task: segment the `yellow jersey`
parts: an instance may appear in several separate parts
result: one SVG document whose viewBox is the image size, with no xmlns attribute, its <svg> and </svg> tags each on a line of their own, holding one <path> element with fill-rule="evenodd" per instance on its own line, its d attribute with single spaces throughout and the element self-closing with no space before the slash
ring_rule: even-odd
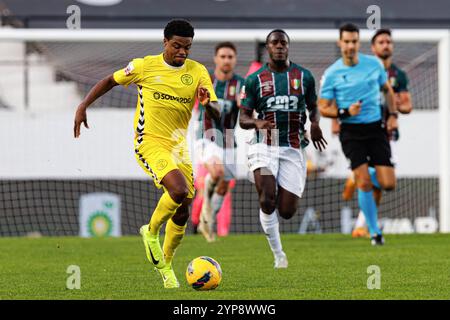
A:
<svg viewBox="0 0 450 320">
<path fill-rule="evenodd" d="M 210 101 L 218 101 L 208 72 L 204 65 L 189 59 L 180 67 L 175 67 L 166 63 L 162 54 L 133 59 L 126 68 L 113 72 L 114 80 L 119 84 L 127 86 L 133 83 L 137 85 L 138 93 L 138 100 L 134 120 L 135 138 L 138 145 L 145 141 L 149 141 L 170 149 L 177 145 L 184 144 L 190 119 L 198 88 L 205 87 L 210 93 Z"/>
</svg>

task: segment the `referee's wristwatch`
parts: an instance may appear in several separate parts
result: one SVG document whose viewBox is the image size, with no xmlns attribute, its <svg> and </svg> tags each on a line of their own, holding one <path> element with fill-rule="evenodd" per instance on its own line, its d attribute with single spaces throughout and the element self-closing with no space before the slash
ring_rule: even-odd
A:
<svg viewBox="0 0 450 320">
<path fill-rule="evenodd" d="M 350 117 L 351 115 L 349 111 L 349 108 L 341 108 L 339 109 L 338 110 L 338 118 L 340 119 L 344 119 Z"/>
<path fill-rule="evenodd" d="M 391 112 L 390 111 L 389 116 L 392 116 L 396 118 L 397 120 L 398 118 L 398 112 Z"/>
</svg>

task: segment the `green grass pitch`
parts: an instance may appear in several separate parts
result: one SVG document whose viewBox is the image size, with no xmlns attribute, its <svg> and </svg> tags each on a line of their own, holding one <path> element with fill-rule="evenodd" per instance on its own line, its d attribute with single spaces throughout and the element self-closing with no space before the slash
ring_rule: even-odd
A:
<svg viewBox="0 0 450 320">
<path fill-rule="evenodd" d="M 308 235 L 282 234 L 283 245 L 289 259 L 289 269 L 274 271 L 272 255 L 263 234 L 253 235 L 231 235 L 212 244 L 206 243 L 200 235 L 187 235 L 177 253 L 173 266 L 182 286 L 178 289 L 167 290 L 163 288 L 161 279 L 146 260 L 141 237 L 129 236 L 120 238 L 84 239 L 73 237 L 15 238 L 0 238 L 0 299 L 6 299 L 235 299 L 289 299 L 450 299 L 450 252 L 449 248 L 450 236 L 441 234 L 425 235 L 387 235 L 385 247 L 371 247 L 368 239 L 353 239 L 349 236 L 336 234 Z M 185 271 L 190 259 L 205 254 L 216 259 L 222 265 L 223 277 L 221 285 L 214 291 L 198 292 L 188 287 L 185 278 Z M 78 265 L 81 270 L 81 290 L 70 290 L 66 288 L 67 270 L 68 265 Z M 375 264 L 381 268 L 381 289 L 367 289 L 367 267 Z"/>
</svg>

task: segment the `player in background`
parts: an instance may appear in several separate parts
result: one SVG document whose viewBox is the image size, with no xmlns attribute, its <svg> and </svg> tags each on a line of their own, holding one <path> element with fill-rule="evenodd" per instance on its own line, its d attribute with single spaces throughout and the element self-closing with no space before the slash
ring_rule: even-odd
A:
<svg viewBox="0 0 450 320">
<path fill-rule="evenodd" d="M 210 74 L 218 101 L 221 107 L 221 116 L 218 122 L 214 121 L 209 115 L 205 113 L 202 105 L 199 106 L 200 135 L 203 139 L 203 157 L 202 161 L 208 172 L 204 180 L 203 201 L 198 229 L 209 243 L 215 241 L 216 236 L 215 231 L 216 217 L 223 204 L 224 198 L 229 190 L 230 182 L 236 175 L 236 144 L 234 136 L 234 130 L 238 120 L 240 102 L 239 95 L 244 79 L 234 72 L 237 60 L 237 51 L 235 45 L 230 42 L 222 42 L 216 45 L 214 58 L 215 70 Z"/>
<path fill-rule="evenodd" d="M 191 212 L 191 221 L 195 235 L 198 232 L 198 227 L 200 220 L 200 216 L 203 204 L 203 195 L 205 178 L 208 173 L 208 171 L 201 161 L 202 153 L 204 151 L 200 151 L 197 155 L 197 164 L 195 170 L 195 179 L 194 184 L 196 191 L 195 197 L 193 200 Z M 229 184 L 228 191 L 224 198 L 222 206 L 216 216 L 217 236 L 222 237 L 228 235 L 230 230 L 232 211 L 232 195 L 231 191 L 235 186 L 236 179 L 232 179 Z M 197 140 L 195 146 L 196 150 L 203 150 L 203 138 L 200 137 L 200 140 Z M 196 109 L 198 113 L 198 103 Z M 199 130 L 197 127 L 195 131 Z"/>
<path fill-rule="evenodd" d="M 187 221 L 189 217 L 189 206 L 194 195 L 193 172 L 185 138 L 195 99 L 199 100 L 212 118 L 219 119 L 219 107 L 208 72 L 202 64 L 187 58 L 191 48 L 194 32 L 192 25 L 186 20 L 172 20 L 164 28 L 164 52 L 158 55 L 150 55 L 143 58 L 133 59 L 126 68 L 117 71 L 98 82 L 90 91 L 79 106 L 75 114 L 74 132 L 75 138 L 79 137 L 81 124 L 88 128 L 86 110 L 94 101 L 118 84 L 125 86 L 136 84 L 138 93 L 138 101 L 134 120 L 135 136 L 135 155 L 138 162 L 145 172 L 152 177 L 156 187 L 165 189 L 151 217 L 150 223 L 140 228 L 148 260 L 154 265 L 162 277 L 165 288 L 178 288 L 179 283 L 173 271 L 172 263 L 175 252 L 184 235 Z M 163 248 L 160 247 L 159 236 L 161 225 L 166 222 L 166 227 Z"/>
<path fill-rule="evenodd" d="M 266 49 L 266 45 L 265 42 L 257 42 L 256 45 L 255 49 L 256 53 L 256 58 L 250 64 L 249 68 L 245 77 L 246 78 L 251 74 L 255 72 L 260 69 L 263 65 L 263 55 Z"/>
<path fill-rule="evenodd" d="M 197 232 L 198 225 L 200 220 L 200 214 L 202 210 L 205 178 L 208 173 L 208 171 L 200 161 L 196 168 L 195 181 L 196 195 L 193 202 L 191 215 L 192 219 L 192 224 L 194 228 L 194 232 Z M 216 216 L 217 234 L 219 236 L 226 236 L 229 232 L 231 222 L 232 210 L 232 196 L 230 191 L 235 187 L 235 178 L 229 182 L 229 192 L 225 195 L 222 206 Z M 262 59 L 265 49 L 265 42 L 257 42 L 255 49 L 255 60 L 251 62 L 245 77 L 256 71 L 262 67 Z M 203 150 L 203 135 L 201 130 L 202 126 L 196 129 L 197 135 L 197 139 L 196 146 Z M 198 102 L 195 107 L 198 112 Z"/>
<path fill-rule="evenodd" d="M 260 210 L 259 214 L 262 227 L 266 235 L 275 260 L 274 268 L 288 268 L 287 256 L 283 250 L 280 236 L 278 214 L 285 219 L 291 219 L 297 211 L 299 200 L 302 195 L 306 180 L 307 168 L 304 148 L 308 145 L 309 141 L 305 137 L 306 110 L 308 110 L 311 123 L 311 139 L 315 147 L 320 151 L 324 149 L 326 143 L 319 125 L 319 116 L 316 102 L 315 81 L 310 71 L 288 60 L 289 48 L 289 38 L 285 31 L 277 29 L 270 32 L 266 39 L 266 46 L 269 56 L 268 63 L 263 65 L 260 69 L 247 77 L 241 96 L 240 126 L 244 129 L 256 129 L 248 151 L 248 163 L 259 197 Z M 253 117 L 254 111 L 258 112 L 258 119 Z"/>
<path fill-rule="evenodd" d="M 411 96 L 408 87 L 408 78 L 406 73 L 393 63 L 393 58 L 394 48 L 391 31 L 388 29 L 378 29 L 371 39 L 371 50 L 382 62 L 387 73 L 388 79 L 395 93 L 395 103 L 398 111 L 402 114 L 409 114 L 413 109 L 411 100 Z M 353 237 L 364 237 L 368 236 L 367 225 L 363 214 L 360 210 L 352 234 Z M 355 185 L 353 175 L 350 175 L 346 182 L 343 195 L 344 200 L 351 200 L 355 189 Z M 393 152 L 394 144 L 400 137 L 398 128 L 390 134 L 386 131 L 391 142 L 391 148 Z M 389 111 L 386 102 L 382 98 L 381 110 L 384 122 L 385 124 L 389 116 Z M 382 196 L 381 190 L 378 185 L 374 182 L 374 196 L 378 207 L 380 203 Z M 376 181 L 376 173 L 374 167 L 369 167 L 369 171 L 372 181 Z M 336 127 L 339 128 L 339 123 Z"/>
<path fill-rule="evenodd" d="M 384 245 L 384 239 L 377 222 L 378 211 L 373 194 L 373 185 L 379 185 L 382 190 L 394 190 L 396 182 L 395 173 L 391 159 L 391 151 L 386 131 L 390 133 L 397 129 L 397 110 L 394 100 L 394 92 L 389 82 L 383 65 L 378 58 L 360 53 L 359 30 L 354 24 L 345 24 L 339 30 L 339 45 L 342 57 L 326 69 L 322 79 L 319 103 L 319 110 L 324 117 L 340 118 L 341 124 L 339 137 L 344 154 L 350 162 L 358 190 L 358 204 L 367 219 L 372 245 Z M 382 116 L 380 106 L 380 87 L 385 95 L 389 111 L 389 115 L 385 124 L 386 128 L 383 128 Z M 375 167 L 377 180 L 372 182 L 369 172 L 369 164 Z"/>
<path fill-rule="evenodd" d="M 204 179 L 208 173 L 208 171 L 201 162 L 196 169 L 195 187 L 197 192 L 192 205 L 192 222 L 194 229 L 196 233 L 199 222 L 203 201 Z M 217 236 L 226 236 L 229 232 L 231 222 L 232 210 L 232 196 L 230 190 L 234 188 L 235 184 L 235 179 L 230 181 L 229 188 L 229 192 L 227 192 L 220 210 L 217 214 Z M 256 45 L 256 59 L 250 63 L 250 65 L 245 77 L 258 70 L 262 65 L 262 57 L 265 50 L 265 42 L 258 42 Z M 203 137 L 199 136 L 197 141 L 199 141 L 198 146 L 203 150 Z M 197 102 L 196 107 L 199 106 Z"/>
</svg>

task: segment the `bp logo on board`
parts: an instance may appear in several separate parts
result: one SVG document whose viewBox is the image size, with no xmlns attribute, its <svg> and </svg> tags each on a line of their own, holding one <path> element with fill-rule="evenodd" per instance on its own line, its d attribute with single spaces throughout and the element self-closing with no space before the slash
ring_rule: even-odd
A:
<svg viewBox="0 0 450 320">
<path fill-rule="evenodd" d="M 82 237 L 107 237 L 112 236 L 116 237 L 121 236 L 121 205 L 120 196 L 113 193 L 101 192 L 95 193 L 88 193 L 80 196 L 79 207 L 79 226 L 80 224 L 79 235 Z"/>
<path fill-rule="evenodd" d="M 101 211 L 94 211 L 89 218 L 88 223 L 88 231 L 91 236 L 101 237 L 106 236 L 110 236 L 112 231 L 113 223 L 108 213 Z"/>
</svg>

